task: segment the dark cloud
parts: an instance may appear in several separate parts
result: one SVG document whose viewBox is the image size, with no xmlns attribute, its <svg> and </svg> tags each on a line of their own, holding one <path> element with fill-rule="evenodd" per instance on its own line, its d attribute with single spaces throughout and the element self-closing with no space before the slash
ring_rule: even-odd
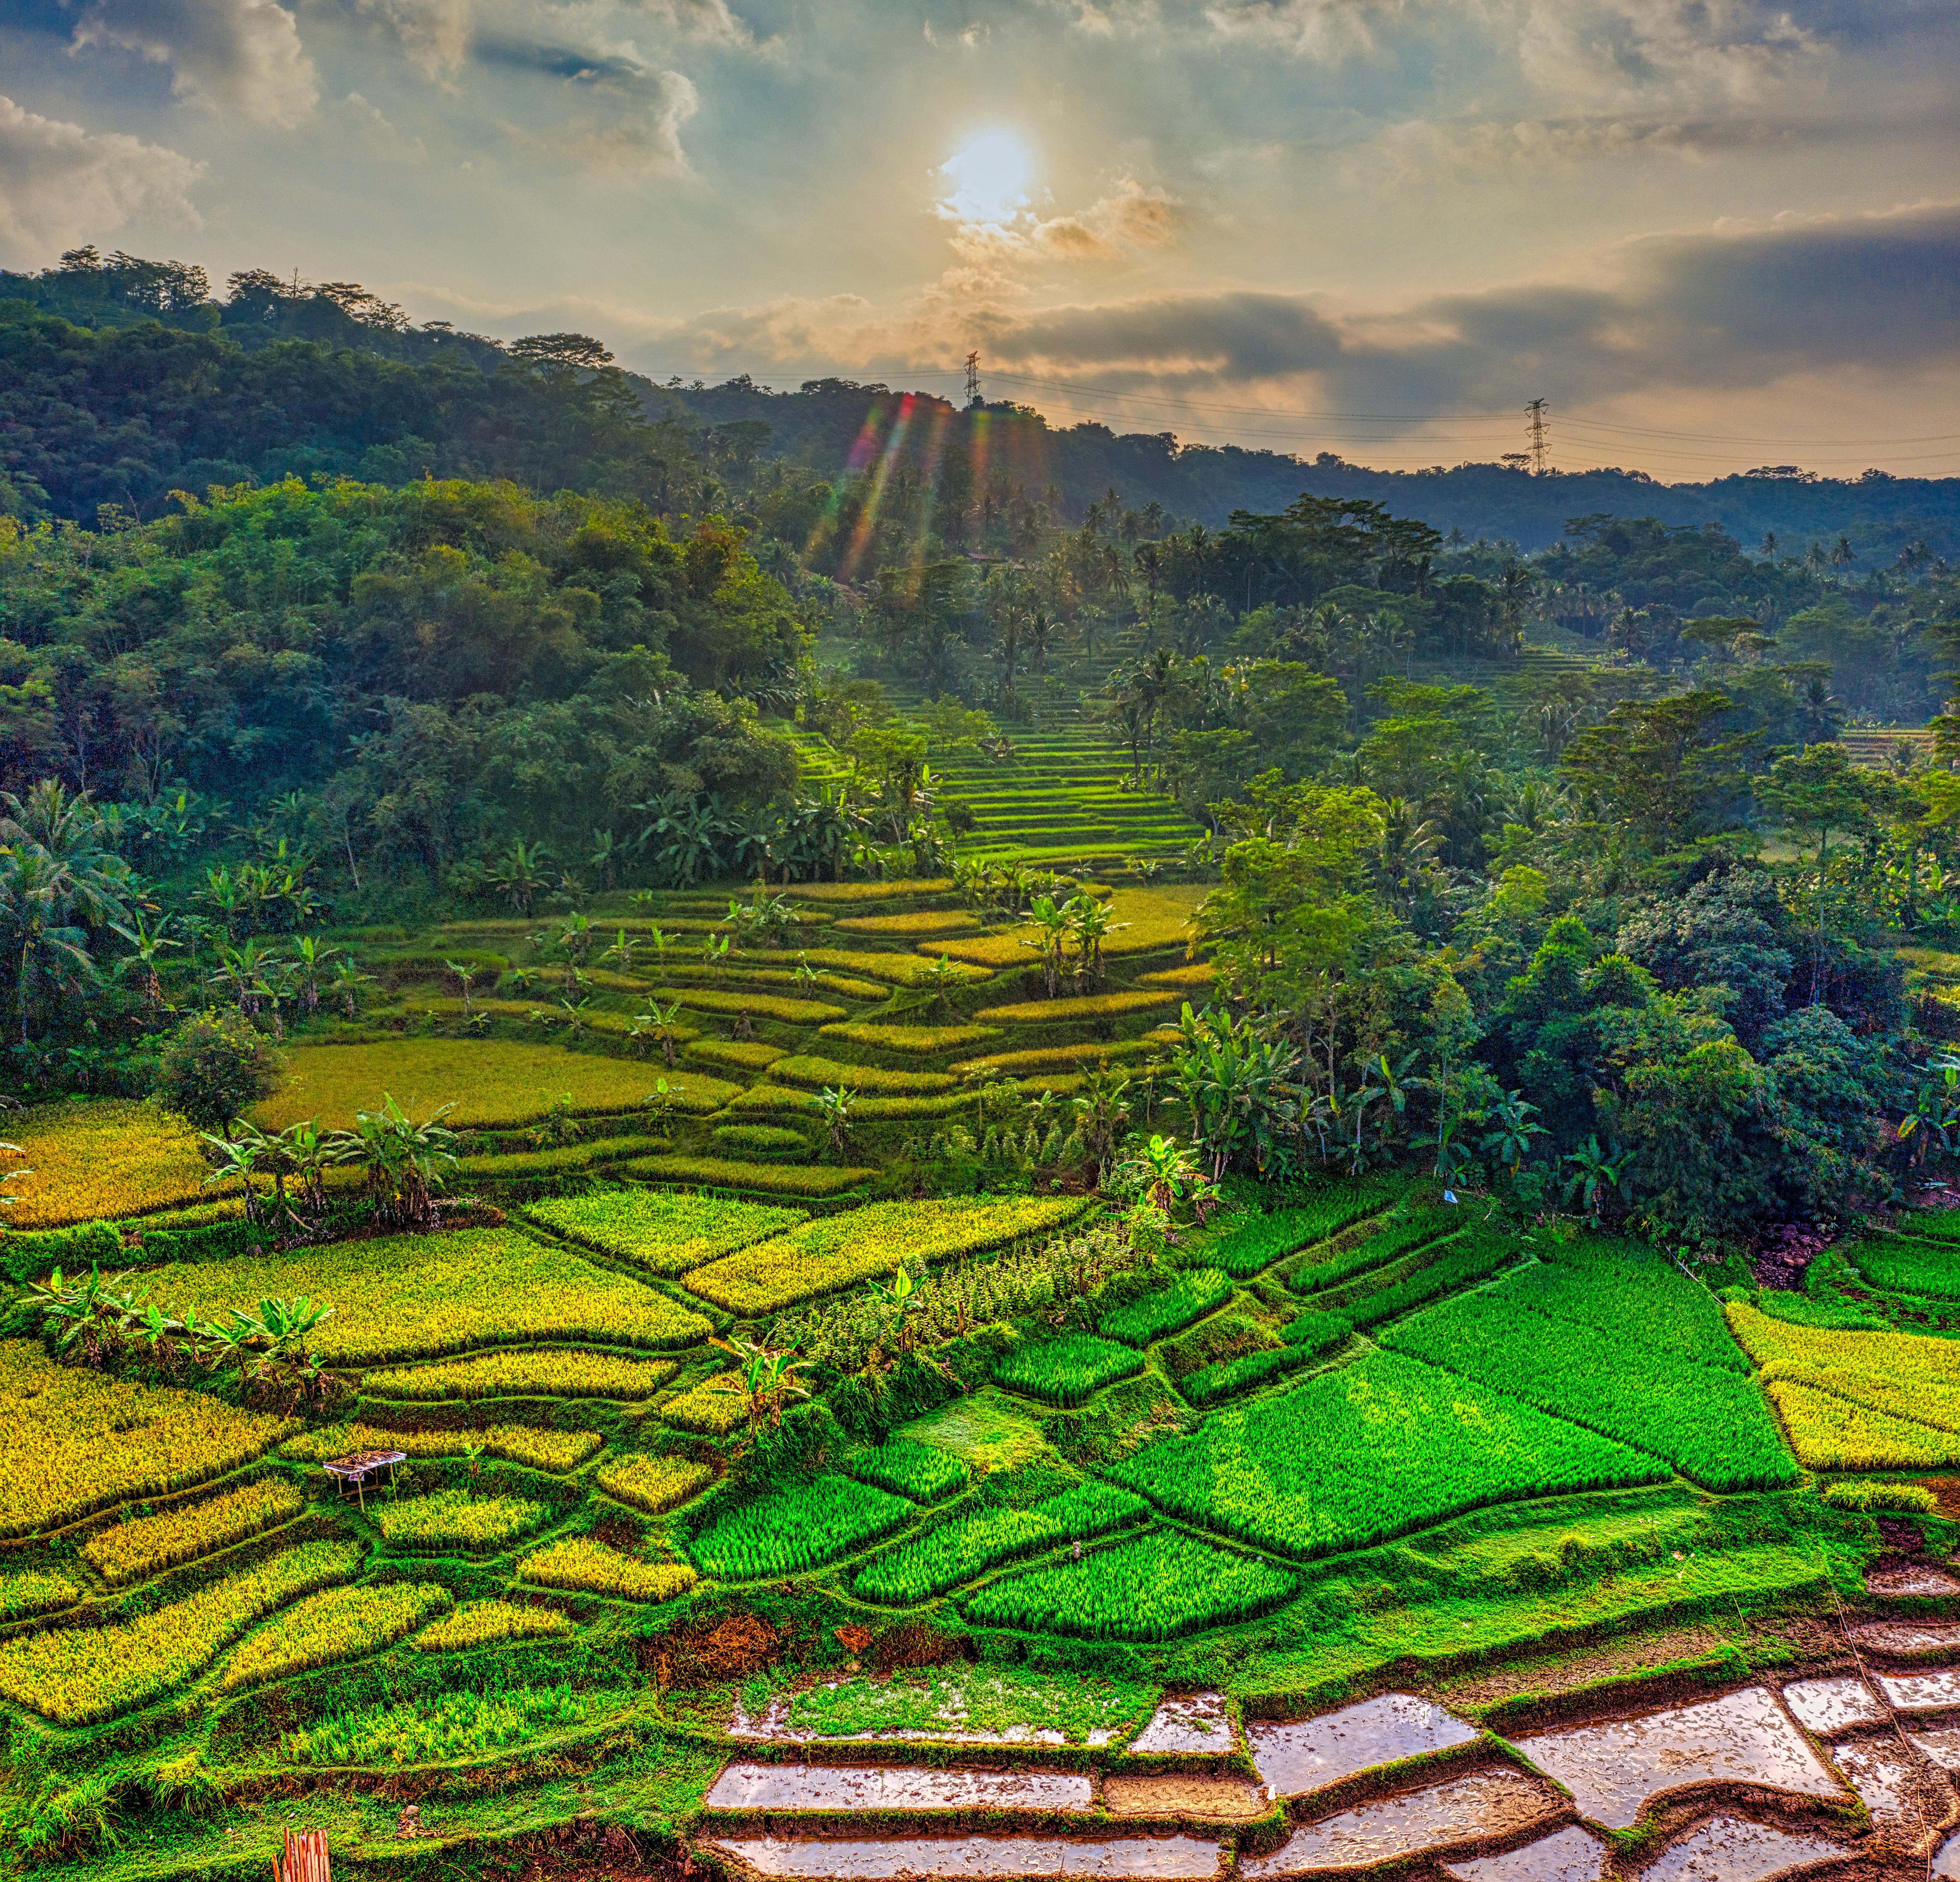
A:
<svg viewBox="0 0 1960 1882">
<path fill-rule="evenodd" d="M 1262 294 L 1181 295 L 1106 306 L 1076 305 L 1028 317 L 1000 317 L 986 339 L 989 358 L 1099 384 L 1246 389 L 1311 377 L 1332 400 L 1418 410 L 1515 403 L 1522 388 L 1567 402 L 1660 387 L 1740 388 L 1764 386 L 1801 372 L 1870 368 L 1908 373 L 1960 365 L 1960 205 L 1939 205 L 1885 216 L 1782 225 L 1758 231 L 1647 239 L 1619 250 L 1617 279 L 1599 287 L 1526 283 L 1481 293 L 1438 296 L 1392 313 L 1333 313 L 1318 298 Z"/>
<path fill-rule="evenodd" d="M 561 151 L 589 168 L 679 174 L 689 167 L 680 139 L 682 128 L 698 109 L 698 94 L 686 75 L 645 63 L 628 53 L 487 34 L 478 37 L 472 50 L 479 64 L 553 78 L 571 90 L 575 103 L 558 124 L 511 126 L 513 133 L 535 147 Z"/>
</svg>

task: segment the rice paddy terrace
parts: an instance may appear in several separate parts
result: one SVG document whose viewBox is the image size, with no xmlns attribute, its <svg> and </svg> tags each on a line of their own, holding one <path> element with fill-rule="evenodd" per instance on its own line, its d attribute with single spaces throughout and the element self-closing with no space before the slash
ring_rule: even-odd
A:
<svg viewBox="0 0 1960 1882">
<path fill-rule="evenodd" d="M 216 1379 L 56 1363 L 27 1326 L 0 1343 L 0 1699 L 10 1736 L 0 1826 L 10 1859 L 52 1878 L 263 1877 L 289 1831 L 323 1831 L 336 1877 L 622 1876 L 694 1868 L 743 1877 L 1258 1877 L 1384 1874 L 1510 1882 L 1949 1874 L 1960 1811 L 1960 1242 L 1937 1217 L 1831 1253 L 1799 1295 L 1709 1288 L 1643 1248 L 1488 1219 L 1394 1172 L 1245 1200 L 1160 1247 L 1069 1186 L 916 1200 L 904 1174 L 936 1134 L 1039 1107 L 1042 1133 L 1099 1067 L 1141 1065 L 1192 982 L 1175 891 L 1117 890 L 1132 925 L 1105 989 L 1048 1002 L 1019 938 L 966 922 L 940 884 L 807 891 L 790 943 L 684 973 L 715 913 L 703 897 L 622 913 L 632 946 L 558 1003 L 562 963 L 517 922 L 365 941 L 374 1008 L 299 1044 L 267 1116 L 339 1117 L 379 1095 L 460 1103 L 466 1191 L 436 1232 L 374 1236 L 333 1191 L 323 1239 L 276 1250 L 202 1186 L 195 1146 L 138 1106 L 68 1105 L 21 1120 L 34 1171 L 0 1253 L 13 1282 L 104 1256 L 180 1318 L 301 1294 L 332 1306 L 313 1343 L 336 1389 L 324 1409 L 258 1400 Z M 745 1365 L 757 1340 L 807 1357 L 800 1398 Z M 816 1091 L 866 1093 L 846 1145 L 830 1148 Z M 323 1466 L 371 1452 L 400 1454 L 350 1491 Z"/>
</svg>

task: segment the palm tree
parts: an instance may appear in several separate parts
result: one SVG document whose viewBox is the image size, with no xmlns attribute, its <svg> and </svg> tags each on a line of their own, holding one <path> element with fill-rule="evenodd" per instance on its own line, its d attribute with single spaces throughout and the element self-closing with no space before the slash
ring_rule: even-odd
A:
<svg viewBox="0 0 1960 1882">
<path fill-rule="evenodd" d="M 94 979 L 97 972 L 86 929 L 72 919 L 75 903 L 75 883 L 67 868 L 37 844 L 0 848 L 0 931 L 4 931 L 15 957 L 20 1043 L 27 1045 L 37 990 L 48 981 Z"/>
</svg>

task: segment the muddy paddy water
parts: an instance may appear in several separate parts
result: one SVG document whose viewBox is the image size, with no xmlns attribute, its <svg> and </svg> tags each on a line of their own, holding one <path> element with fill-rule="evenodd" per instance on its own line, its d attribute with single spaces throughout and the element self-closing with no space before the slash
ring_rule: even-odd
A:
<svg viewBox="0 0 1960 1882">
<path fill-rule="evenodd" d="M 1669 1849 L 1642 1875 L 1640 1882 L 1761 1882 L 1846 1855 L 1844 1849 L 1818 1836 L 1793 1834 L 1781 1829 L 1721 1815 L 1707 1821 Z"/>
<path fill-rule="evenodd" d="M 1442 1872 L 1453 1882 L 1599 1882 L 1604 1874 L 1605 1846 L 1589 1831 L 1578 1826 L 1569 1826 L 1519 1849 L 1500 1855 L 1444 1863 Z"/>
<path fill-rule="evenodd" d="M 1224 1696 L 1214 1692 L 1166 1698 L 1128 1749 L 1138 1753 L 1228 1756 L 1236 1750 L 1236 1737 Z"/>
<path fill-rule="evenodd" d="M 1388 1693 L 1314 1719 L 1293 1724 L 1250 1723 L 1246 1728 L 1248 1745 L 1256 1769 L 1271 1796 L 1295 1796 L 1320 1789 L 1372 1767 L 1472 1742 L 1479 1736 L 1476 1729 L 1427 1700 L 1405 1694 Z"/>
<path fill-rule="evenodd" d="M 1756 1785 L 1836 1801 L 1843 1796 L 1840 1786 L 1767 1690 L 1748 1688 L 1713 1701 L 1548 1734 L 1519 1742 L 1522 1755 L 1571 1791 L 1582 1815 L 1613 1828 L 1631 1827 L 1650 1798 L 1691 1785 L 1723 1783 Z"/>
<path fill-rule="evenodd" d="M 1285 1845 L 1271 1855 L 1241 1858 L 1239 1874 L 1248 1882 L 1342 1871 L 1427 1852 L 1446 1852 L 1516 1836 L 1542 1821 L 1549 1826 L 1564 1807 L 1548 1788 L 1509 1767 L 1498 1767 L 1400 1795 L 1373 1801 L 1298 1829 Z"/>
<path fill-rule="evenodd" d="M 1093 1806 L 1093 1779 L 1088 1772 L 892 1767 L 738 1764 L 728 1766 L 708 1793 L 705 1806 L 709 1811 L 859 1812 L 875 1810 L 940 1811 L 978 1809 L 1087 1812 Z"/>
<path fill-rule="evenodd" d="M 1096 1840 L 1048 1837 L 973 1836 L 964 1837 L 909 1837 L 886 1841 L 818 1839 L 729 1839 L 713 1845 L 763 1876 L 838 1879 L 838 1882 L 878 1882 L 902 1877 L 974 1878 L 975 1882 L 1010 1882 L 1017 1877 L 1084 1877 L 1087 1882 L 1201 1882 L 1218 1874 L 1221 1856 L 1217 1842 L 1189 1836 Z"/>
<path fill-rule="evenodd" d="M 1812 1679 L 1792 1682 L 1782 1689 L 1783 1700 L 1799 1724 L 1819 1737 L 1886 1722 L 1886 1711 L 1862 1680 L 1851 1677 Z"/>
</svg>

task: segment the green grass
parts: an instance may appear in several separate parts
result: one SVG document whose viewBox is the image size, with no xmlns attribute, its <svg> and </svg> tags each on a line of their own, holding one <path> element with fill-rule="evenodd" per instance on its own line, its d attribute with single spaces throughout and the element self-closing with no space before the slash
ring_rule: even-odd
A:
<svg viewBox="0 0 1960 1882">
<path fill-rule="evenodd" d="M 840 1475 L 826 1473 L 809 1481 L 771 1491 L 715 1516 L 690 1546 L 689 1554 L 702 1572 L 730 1582 L 768 1580 L 809 1570 L 856 1551 L 904 1526 L 915 1513 L 908 1500 Z"/>
<path fill-rule="evenodd" d="M 963 1610 L 972 1621 L 1036 1632 L 1116 1640 L 1162 1641 L 1204 1628 L 1231 1624 L 1268 1613 L 1291 1597 L 1295 1578 L 1269 1562 L 1229 1552 L 1181 1534 L 1153 1533 L 1096 1551 L 1080 1561 L 1041 1566 L 991 1583 L 963 1601 Z"/>
<path fill-rule="evenodd" d="M 1018 1347 L 996 1362 L 993 1374 L 997 1382 L 1013 1390 L 1064 1408 L 1081 1406 L 1104 1386 L 1141 1370 L 1141 1359 L 1130 1347 L 1085 1334 L 1076 1333 Z"/>
<path fill-rule="evenodd" d="M 964 1487 L 969 1477 L 966 1463 L 951 1453 L 902 1439 L 893 1439 L 870 1450 L 858 1453 L 845 1461 L 845 1470 L 860 1480 L 921 1502 L 933 1502 Z"/>
<path fill-rule="evenodd" d="M 1162 1440 L 1108 1471 L 1118 1482 L 1192 1524 L 1301 1559 L 1373 1542 L 1485 1504 L 1526 1495 L 1656 1481 L 1669 1473 L 1657 1460 L 1465 1380 L 1393 1353 L 1377 1352 L 1309 1379 L 1288 1390 L 1214 1414 L 1195 1434 Z"/>
<path fill-rule="evenodd" d="M 545 1198 L 526 1205 L 523 1212 L 532 1220 L 598 1250 L 663 1275 L 676 1275 L 789 1228 L 806 1218 L 801 1209 L 633 1186 L 615 1186 L 568 1196 Z"/>
<path fill-rule="evenodd" d="M 1140 1349 L 1181 1330 L 1214 1310 L 1230 1297 L 1233 1288 L 1230 1279 L 1219 1269 L 1209 1267 L 1183 1273 L 1169 1287 L 1106 1314 L 1097 1329 L 1102 1336 Z"/>
</svg>

